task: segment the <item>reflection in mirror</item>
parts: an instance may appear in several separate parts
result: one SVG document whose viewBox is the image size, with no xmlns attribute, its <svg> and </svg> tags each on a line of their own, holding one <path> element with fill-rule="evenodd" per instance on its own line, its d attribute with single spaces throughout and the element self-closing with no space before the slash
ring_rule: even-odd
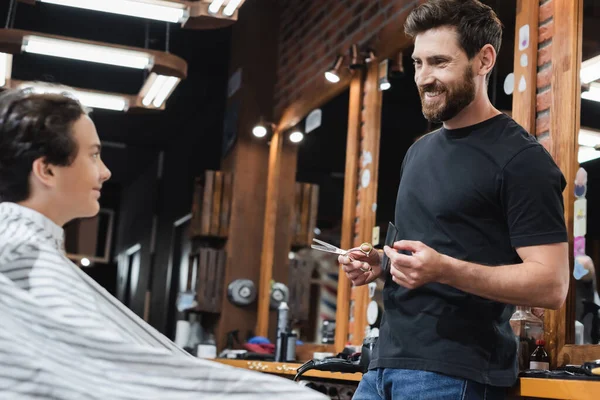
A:
<svg viewBox="0 0 600 400">
<path fill-rule="evenodd" d="M 584 11 L 582 47 L 582 63 L 581 74 L 582 86 L 581 105 L 578 158 L 581 169 L 575 179 L 575 204 L 565 206 L 574 207 L 574 263 L 573 274 L 575 293 L 575 344 L 600 344 L 600 299 L 598 290 L 600 281 L 598 278 L 597 267 L 600 263 L 600 213 L 597 206 L 600 200 L 600 153 L 597 149 L 600 144 L 600 97 L 594 96 L 594 90 L 600 81 L 600 40 L 596 32 L 600 16 L 600 6 L 597 1 L 584 0 Z"/>
<path fill-rule="evenodd" d="M 290 305 L 292 328 L 296 330 L 300 341 L 314 343 L 333 344 L 334 340 L 337 293 L 338 269 L 337 256 L 311 249 L 312 238 L 317 238 L 338 247 L 340 246 L 341 234 L 347 135 L 349 91 L 347 90 L 320 108 L 321 121 L 318 125 L 319 112 L 309 114 L 302 124 L 306 134 L 304 140 L 299 144 L 297 160 L 295 209 L 292 226 L 292 248 L 290 254 Z"/>
<path fill-rule="evenodd" d="M 67 256 L 72 260 L 79 263 L 85 267 L 89 266 L 92 262 L 108 263 L 110 259 L 110 253 L 112 242 L 112 236 L 114 221 L 114 211 L 107 209 L 101 209 L 97 216 L 90 218 L 77 219 L 70 222 L 64 226 L 65 238 L 64 243 Z"/>
</svg>

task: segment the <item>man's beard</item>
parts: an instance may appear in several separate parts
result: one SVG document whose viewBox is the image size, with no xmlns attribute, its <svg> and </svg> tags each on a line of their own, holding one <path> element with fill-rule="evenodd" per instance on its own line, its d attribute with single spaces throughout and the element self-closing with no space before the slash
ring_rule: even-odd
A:
<svg viewBox="0 0 600 400">
<path fill-rule="evenodd" d="M 452 119 L 474 100 L 475 96 L 475 83 L 470 66 L 467 66 L 463 76 L 463 80 L 452 87 L 448 87 L 436 81 L 429 85 L 419 87 L 419 92 L 422 104 L 422 111 L 425 118 L 433 123 L 439 123 Z M 434 93 L 438 93 L 446 98 L 442 100 L 440 99 L 434 102 L 428 102 L 425 97 L 426 92 Z"/>
</svg>

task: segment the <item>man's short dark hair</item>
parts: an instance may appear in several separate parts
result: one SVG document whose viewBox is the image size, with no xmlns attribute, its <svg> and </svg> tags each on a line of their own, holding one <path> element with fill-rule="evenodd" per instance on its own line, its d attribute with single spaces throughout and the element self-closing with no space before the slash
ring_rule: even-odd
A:
<svg viewBox="0 0 600 400">
<path fill-rule="evenodd" d="M 72 134 L 72 126 L 81 116 L 87 114 L 86 109 L 74 98 L 65 94 L 44 94 L 36 93 L 30 89 L 10 90 L 0 95 L 0 201 L 20 202 L 29 198 L 30 194 L 29 178 L 32 171 L 33 161 L 42 157 L 47 164 L 59 166 L 69 166 L 74 160 L 78 152 L 77 144 Z"/>
<path fill-rule="evenodd" d="M 458 41 L 470 60 L 487 44 L 491 44 L 499 54 L 502 38 L 502 24 L 493 9 L 477 0 L 431 0 L 413 10 L 405 22 L 405 32 L 408 36 L 413 37 L 428 30 L 444 26 L 454 27 L 458 34 Z"/>
</svg>

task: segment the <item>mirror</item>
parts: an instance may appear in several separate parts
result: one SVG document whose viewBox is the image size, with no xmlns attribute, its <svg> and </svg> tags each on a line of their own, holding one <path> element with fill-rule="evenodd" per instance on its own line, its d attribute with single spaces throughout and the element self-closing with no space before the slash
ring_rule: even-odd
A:
<svg viewBox="0 0 600 400">
<path fill-rule="evenodd" d="M 317 251 L 310 248 L 313 237 L 339 247 L 341 239 L 342 217 L 348 122 L 349 90 L 346 90 L 316 110 L 312 111 L 300 124 L 305 135 L 297 150 L 296 181 L 294 208 L 292 215 L 292 238 L 289 256 L 290 277 L 288 282 L 292 328 L 297 331 L 298 337 L 303 343 L 333 344 L 335 333 L 335 320 L 336 316 L 338 271 L 337 255 Z"/>
<path fill-rule="evenodd" d="M 107 209 L 101 209 L 98 215 L 91 218 L 77 219 L 70 222 L 64 226 L 65 237 L 64 244 L 68 258 L 78 263 L 81 262 L 83 266 L 89 266 L 92 262 L 104 263 L 106 264 L 110 262 L 110 257 L 112 241 L 112 235 L 114 223 L 114 211 Z"/>
<path fill-rule="evenodd" d="M 573 273 L 575 296 L 575 344 L 600 344 L 600 299 L 598 290 L 600 282 L 597 269 L 600 264 L 600 211 L 597 206 L 600 201 L 600 152 L 596 149 L 600 144 L 600 97 L 595 96 L 595 89 L 600 87 L 600 76 L 596 57 L 600 56 L 600 43 L 595 27 L 600 20 L 600 4 L 596 1 L 584 0 L 584 14 L 582 38 L 582 59 L 581 74 L 582 86 L 580 122 L 578 137 L 579 146 L 578 159 L 580 165 L 587 173 L 587 185 L 581 172 L 576 179 L 575 204 L 564 206 L 574 207 L 574 266 Z"/>
</svg>

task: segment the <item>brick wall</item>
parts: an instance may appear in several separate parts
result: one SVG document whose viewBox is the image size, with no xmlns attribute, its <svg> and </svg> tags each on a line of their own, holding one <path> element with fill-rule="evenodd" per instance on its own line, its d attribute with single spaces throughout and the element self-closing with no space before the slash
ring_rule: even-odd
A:
<svg viewBox="0 0 600 400">
<path fill-rule="evenodd" d="M 402 24 L 407 14 L 420 1 L 414 0 L 282 0 L 282 15 L 279 36 L 279 48 L 274 117 L 277 119 L 288 105 L 314 89 L 316 83 L 324 80 L 324 72 L 330 68 L 338 54 L 347 56 L 349 47 L 355 43 L 361 46 L 372 41 L 381 30 L 392 24 Z"/>
<path fill-rule="evenodd" d="M 553 16 L 553 0 L 540 0 L 539 17 L 538 42 L 538 64 L 537 87 L 537 102 L 536 107 L 537 113 L 535 134 L 541 144 L 550 152 L 550 109 L 552 98 L 551 84 L 552 68 L 552 38 L 554 25 Z"/>
</svg>

